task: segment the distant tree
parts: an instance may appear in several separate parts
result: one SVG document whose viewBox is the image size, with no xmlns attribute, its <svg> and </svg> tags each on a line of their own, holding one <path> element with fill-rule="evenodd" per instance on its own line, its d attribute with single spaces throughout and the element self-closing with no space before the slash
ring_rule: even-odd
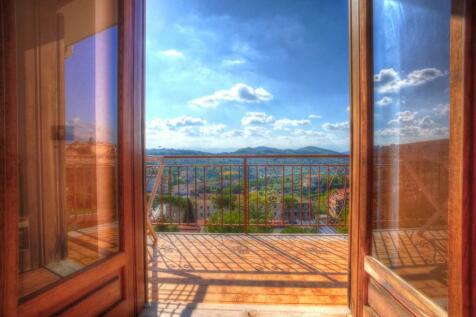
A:
<svg viewBox="0 0 476 317">
<path fill-rule="evenodd" d="M 223 213 L 223 224 L 222 221 L 222 213 L 214 213 L 211 217 L 207 222 L 206 228 L 207 232 L 220 233 L 232 233 L 245 232 L 246 229 L 248 233 L 258 232 L 272 232 L 272 227 L 268 226 L 258 226 L 254 225 L 256 222 L 254 218 L 249 220 L 251 221 L 245 229 L 244 222 L 244 216 L 242 211 L 240 212 L 234 209 L 234 211 Z"/>
<path fill-rule="evenodd" d="M 153 208 L 157 208 L 161 204 L 167 204 L 176 209 L 174 210 L 181 210 L 182 214 L 181 215 L 181 222 L 187 222 L 191 223 L 195 222 L 195 216 L 194 207 L 192 202 L 190 198 L 183 197 L 177 196 L 163 196 L 165 197 L 156 196 L 153 204 Z"/>
<path fill-rule="evenodd" d="M 237 195 L 233 194 L 227 194 L 219 192 L 217 192 L 217 194 L 212 197 L 212 201 L 213 203 L 215 208 L 219 210 L 223 209 L 228 210 L 232 209 L 232 210 L 236 208 L 238 202 Z"/>
</svg>

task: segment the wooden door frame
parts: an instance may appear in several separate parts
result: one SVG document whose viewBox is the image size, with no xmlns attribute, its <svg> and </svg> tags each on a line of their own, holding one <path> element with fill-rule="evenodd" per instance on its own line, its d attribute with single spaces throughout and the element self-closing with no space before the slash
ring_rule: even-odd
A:
<svg viewBox="0 0 476 317">
<path fill-rule="evenodd" d="M 450 135 L 454 139 L 450 141 L 450 167 L 449 188 L 454 189 L 450 192 L 449 201 L 449 308 L 448 312 L 450 316 L 476 316 L 476 168 L 476 45 L 476 4 L 470 0 L 453 0 L 451 21 L 450 76 Z"/>
<path fill-rule="evenodd" d="M 27 313 L 45 314 L 65 311 L 86 297 L 98 290 L 97 285 L 107 285 L 106 277 L 121 276 L 122 296 L 131 300 L 121 300 L 109 308 L 109 315 L 119 312 L 132 316 L 137 314 L 144 308 L 146 289 L 146 273 L 144 227 L 144 165 L 143 160 L 144 138 L 143 104 L 144 44 L 144 0 L 120 0 L 119 19 L 119 60 L 122 61 L 119 69 L 119 137 L 122 141 L 118 150 L 119 160 L 118 172 L 120 181 L 119 187 L 120 199 L 119 217 L 121 222 L 120 237 L 120 252 L 64 279 L 48 288 L 33 298 L 19 305 L 18 298 L 18 212 L 19 200 L 17 148 L 16 134 L 18 122 L 16 116 L 16 60 L 15 29 L 15 0 L 0 0 L 0 199 L 0 316 L 15 316 Z"/>
<path fill-rule="evenodd" d="M 350 0 L 349 18 L 350 32 L 351 95 L 351 168 L 352 174 L 351 189 L 350 247 L 350 297 L 349 302 L 351 310 L 353 316 L 362 316 L 363 307 L 367 302 L 367 296 L 368 276 L 365 272 L 364 267 L 365 256 L 369 254 L 371 242 L 369 231 L 370 227 L 369 223 L 371 218 L 368 212 L 371 206 L 372 177 L 371 173 L 373 112 L 372 111 L 372 73 L 371 54 L 372 50 L 371 21 L 371 0 Z"/>
<path fill-rule="evenodd" d="M 147 265 L 145 257 L 145 210 L 144 151 L 145 145 L 144 100 L 145 24 L 145 0 L 120 0 L 121 8 L 119 18 L 119 23 L 122 27 L 120 39 L 124 40 L 120 47 L 123 63 L 122 73 L 118 76 L 122 81 L 122 86 L 120 90 L 120 100 L 122 100 L 122 122 L 120 122 L 124 145 L 119 156 L 122 156 L 123 190 L 131 192 L 130 198 L 123 208 L 132 212 L 125 212 L 124 223 L 131 222 L 130 232 L 123 232 L 121 245 L 130 250 L 127 259 L 129 263 L 128 267 L 132 269 L 129 275 L 133 277 L 132 288 L 128 289 L 130 297 L 134 299 L 134 313 L 138 314 L 144 307 L 146 301 L 147 273 Z"/>
<path fill-rule="evenodd" d="M 145 176 L 145 65 L 145 11 L 146 7 L 145 0 L 133 0 L 131 7 L 132 12 L 130 15 L 133 20 L 133 41 L 132 45 L 134 54 L 133 74 L 128 80 L 133 80 L 132 87 L 133 96 L 132 105 L 133 112 L 131 116 L 133 123 L 133 155 L 134 161 L 132 165 L 133 185 L 134 235 L 134 258 L 135 278 L 134 282 L 135 298 L 135 312 L 138 313 L 144 308 L 147 298 L 147 289 L 148 271 L 146 255 L 146 225 L 145 221 L 146 217 L 145 205 L 146 197 L 145 193 L 146 189 Z"/>
<path fill-rule="evenodd" d="M 476 11 L 476 6 L 472 0 L 453 0 L 451 17 L 450 64 L 450 166 L 449 187 L 451 191 L 449 197 L 449 303 L 448 315 L 453 316 L 476 316 L 476 254 L 474 250 L 476 246 Z M 367 306 L 369 277 L 364 264 L 373 265 L 370 255 L 371 235 L 372 160 L 373 123 L 372 118 L 373 90 L 372 49 L 372 0 L 350 0 L 351 94 L 351 124 L 352 174 L 351 209 L 350 279 L 351 283 L 350 298 L 352 316 L 372 315 L 372 310 Z"/>
</svg>

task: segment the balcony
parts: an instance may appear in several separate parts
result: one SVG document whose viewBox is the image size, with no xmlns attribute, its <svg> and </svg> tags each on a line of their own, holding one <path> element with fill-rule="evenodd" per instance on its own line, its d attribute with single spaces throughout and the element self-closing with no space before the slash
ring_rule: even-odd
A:
<svg viewBox="0 0 476 317">
<path fill-rule="evenodd" d="M 349 157 L 345 155 L 276 155 L 272 156 L 247 155 L 243 156 L 178 156 L 148 157 L 146 171 L 149 219 L 157 237 L 149 236 L 149 299 L 161 302 L 157 310 L 161 316 L 184 316 L 200 310 L 204 316 L 220 314 L 254 310 L 274 316 L 295 312 L 301 314 L 320 312 L 337 315 L 347 314 L 348 244 L 347 234 L 349 211 Z"/>
</svg>

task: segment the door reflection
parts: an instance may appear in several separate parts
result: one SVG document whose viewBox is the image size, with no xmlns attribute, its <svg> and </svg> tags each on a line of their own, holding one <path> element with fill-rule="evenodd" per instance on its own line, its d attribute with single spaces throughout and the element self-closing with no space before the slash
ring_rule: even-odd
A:
<svg viewBox="0 0 476 317">
<path fill-rule="evenodd" d="M 25 298 L 103 258 L 111 255 L 119 250 L 118 224 L 118 193 L 117 158 L 118 136 L 118 47 L 117 0 L 91 1 L 22 0 L 17 2 L 16 19 L 17 23 L 18 97 L 18 114 L 20 125 L 18 129 L 18 153 L 20 160 L 20 221 L 19 225 L 20 247 L 19 265 L 20 277 L 20 297 Z"/>
<path fill-rule="evenodd" d="M 447 0 L 427 1 L 379 0 L 373 2 L 374 108 L 374 143 L 373 174 L 374 180 L 372 212 L 373 241 L 371 254 L 424 294 L 446 309 L 448 292 L 448 218 L 449 106 L 449 41 L 451 1 Z"/>
</svg>

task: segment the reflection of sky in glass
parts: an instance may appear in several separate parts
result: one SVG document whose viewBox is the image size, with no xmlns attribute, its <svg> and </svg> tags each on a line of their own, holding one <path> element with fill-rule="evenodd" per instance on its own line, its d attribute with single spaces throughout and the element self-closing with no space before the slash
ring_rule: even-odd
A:
<svg viewBox="0 0 476 317">
<path fill-rule="evenodd" d="M 449 40 L 450 0 L 375 0 L 374 5 L 374 86 L 375 144 L 406 143 L 427 140 L 443 139 L 448 137 L 449 79 Z"/>
<path fill-rule="evenodd" d="M 65 61 L 65 109 L 66 123 L 68 127 L 68 141 L 86 141 L 91 139 L 98 142 L 117 143 L 118 83 L 118 34 L 117 25 L 85 39 L 73 45 L 71 56 L 67 57 Z"/>
</svg>

